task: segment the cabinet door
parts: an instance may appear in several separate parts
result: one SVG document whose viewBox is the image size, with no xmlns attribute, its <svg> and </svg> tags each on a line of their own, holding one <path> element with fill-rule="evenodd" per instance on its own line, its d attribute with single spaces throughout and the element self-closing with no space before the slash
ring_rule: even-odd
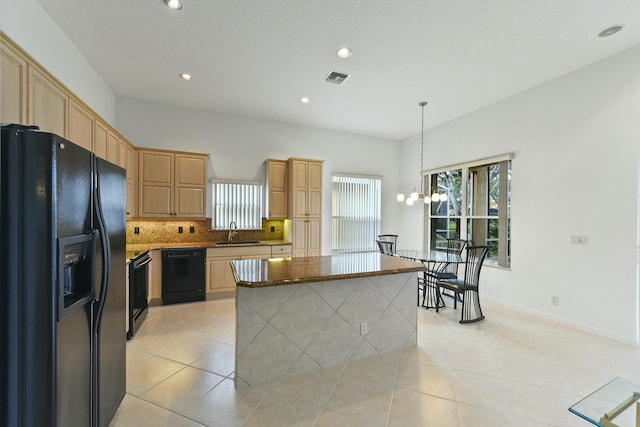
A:
<svg viewBox="0 0 640 427">
<path fill-rule="evenodd" d="M 7 123 L 26 124 L 26 100 L 27 64 L 23 59 L 8 48 L 0 44 L 0 123 Z"/>
<path fill-rule="evenodd" d="M 118 164 L 119 160 L 119 156 L 120 140 L 118 136 L 113 132 L 109 130 L 107 141 L 107 147 L 106 160 L 114 164 Z"/>
<path fill-rule="evenodd" d="M 72 142 L 90 151 L 93 151 L 94 127 L 94 117 L 88 110 L 74 100 L 70 99 L 69 102 L 68 129 L 68 139 Z"/>
<path fill-rule="evenodd" d="M 283 219 L 287 218 L 288 212 L 288 182 L 287 165 L 286 161 L 272 160 L 267 160 L 267 211 L 269 219 Z"/>
<path fill-rule="evenodd" d="M 139 168 L 138 172 L 139 186 L 139 196 L 138 217 L 168 217 L 174 215 L 173 206 L 174 206 L 173 193 L 174 157 L 173 153 L 139 150 L 138 154 L 139 158 Z"/>
<path fill-rule="evenodd" d="M 292 222 L 292 257 L 306 257 L 321 256 L 322 251 L 321 240 L 321 219 L 294 219 Z"/>
<path fill-rule="evenodd" d="M 129 163 L 129 146 L 126 140 L 120 138 L 119 141 L 118 156 L 118 160 L 117 164 L 121 167 L 125 169 L 127 169 L 127 167 Z"/>
<path fill-rule="evenodd" d="M 137 195 L 138 191 L 137 182 L 137 172 L 138 168 L 137 157 L 137 150 L 128 144 L 126 149 L 127 153 L 126 175 L 127 179 L 127 218 L 132 218 L 137 217 L 137 205 L 138 200 Z"/>
<path fill-rule="evenodd" d="M 309 216 L 319 218 L 322 216 L 322 162 L 309 162 L 308 167 L 308 176 L 307 180 L 308 188 L 307 201 L 308 205 L 307 207 Z"/>
<path fill-rule="evenodd" d="M 292 222 L 292 257 L 303 257 L 307 256 L 306 232 L 307 226 L 307 219 L 293 219 Z"/>
<path fill-rule="evenodd" d="M 207 261 L 208 272 L 207 291 L 209 293 L 224 292 L 235 291 L 236 288 L 235 281 L 230 263 L 234 258 L 208 258 Z"/>
<path fill-rule="evenodd" d="M 308 164 L 306 161 L 292 160 L 289 171 L 291 175 L 290 177 L 291 205 L 290 215 L 294 218 L 297 217 L 306 217 L 308 213 L 307 206 L 307 188 L 308 190 L 307 177 Z"/>
<path fill-rule="evenodd" d="M 96 155 L 101 158 L 107 160 L 107 143 L 109 131 L 107 126 L 99 120 L 95 120 L 94 139 L 94 143 L 93 150 Z"/>
<path fill-rule="evenodd" d="M 312 219 L 307 222 L 306 234 L 306 238 L 307 256 L 311 257 L 318 256 L 322 256 L 321 235 L 321 219 Z"/>
<path fill-rule="evenodd" d="M 38 126 L 42 131 L 54 133 L 67 138 L 67 95 L 58 88 L 54 82 L 33 67 L 28 67 L 28 85 L 29 91 L 28 114 L 28 124 Z"/>
<path fill-rule="evenodd" d="M 175 183 L 175 198 L 176 206 L 175 213 L 179 216 L 195 218 L 205 218 L 206 214 L 205 199 L 206 201 L 206 192 L 207 166 L 208 158 L 204 156 L 179 154 L 175 153 L 175 166 L 176 170 Z"/>
</svg>

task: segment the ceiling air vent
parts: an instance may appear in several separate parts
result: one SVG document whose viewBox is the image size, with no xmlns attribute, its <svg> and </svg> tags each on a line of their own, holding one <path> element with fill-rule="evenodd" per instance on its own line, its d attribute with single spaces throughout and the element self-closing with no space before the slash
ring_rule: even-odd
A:
<svg viewBox="0 0 640 427">
<path fill-rule="evenodd" d="M 337 84 L 341 84 L 351 75 L 333 71 L 329 73 L 329 74 L 325 79 L 326 82 Z"/>
</svg>

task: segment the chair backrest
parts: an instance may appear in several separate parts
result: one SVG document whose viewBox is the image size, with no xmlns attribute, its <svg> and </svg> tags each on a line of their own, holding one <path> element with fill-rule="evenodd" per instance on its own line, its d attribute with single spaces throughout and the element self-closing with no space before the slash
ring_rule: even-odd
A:
<svg viewBox="0 0 640 427">
<path fill-rule="evenodd" d="M 393 248 L 394 245 L 393 242 L 385 240 L 376 240 L 376 242 L 378 246 L 381 253 L 387 255 L 394 255 Z"/>
<path fill-rule="evenodd" d="M 466 256 L 464 280 L 466 286 L 472 286 L 477 289 L 479 285 L 479 280 L 480 272 L 488 251 L 488 246 L 468 246 L 466 249 Z"/>
<path fill-rule="evenodd" d="M 455 254 L 461 256 L 463 251 L 466 247 L 469 241 L 463 239 L 459 239 L 449 238 L 451 239 L 446 239 L 447 243 L 447 254 Z M 446 271 L 457 275 L 458 269 L 458 263 L 451 263 L 446 266 Z"/>
<path fill-rule="evenodd" d="M 396 234 L 382 234 L 377 236 L 379 240 L 392 242 L 392 254 L 396 254 L 396 247 L 398 235 Z"/>
<path fill-rule="evenodd" d="M 460 255 L 468 243 L 468 241 L 463 239 L 459 239 L 449 238 L 450 239 L 446 239 L 447 243 L 447 252 L 458 253 L 456 254 Z"/>
</svg>

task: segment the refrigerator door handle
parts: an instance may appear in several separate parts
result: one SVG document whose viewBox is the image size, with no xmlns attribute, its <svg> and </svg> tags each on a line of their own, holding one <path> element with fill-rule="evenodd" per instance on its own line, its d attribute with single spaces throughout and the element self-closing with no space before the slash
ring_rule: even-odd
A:
<svg viewBox="0 0 640 427">
<path fill-rule="evenodd" d="M 110 243 L 102 210 L 101 200 L 99 186 L 98 175 L 96 174 L 96 180 L 93 194 L 95 210 L 95 215 L 97 223 L 97 229 L 99 233 L 101 244 L 102 264 L 102 270 L 101 287 L 100 292 L 96 299 L 96 309 L 94 314 L 95 324 L 95 332 L 97 333 L 100 329 L 101 318 L 108 291 L 110 280 L 111 252 Z"/>
</svg>

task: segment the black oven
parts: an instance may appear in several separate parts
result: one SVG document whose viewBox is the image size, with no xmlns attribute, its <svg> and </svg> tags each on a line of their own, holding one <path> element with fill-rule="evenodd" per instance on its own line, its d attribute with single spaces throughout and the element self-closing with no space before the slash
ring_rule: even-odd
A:
<svg viewBox="0 0 640 427">
<path fill-rule="evenodd" d="M 148 251 L 130 260 L 129 264 L 128 325 L 127 338 L 131 339 L 138 329 L 146 317 L 148 310 L 148 294 L 149 266 L 152 259 Z"/>
</svg>

